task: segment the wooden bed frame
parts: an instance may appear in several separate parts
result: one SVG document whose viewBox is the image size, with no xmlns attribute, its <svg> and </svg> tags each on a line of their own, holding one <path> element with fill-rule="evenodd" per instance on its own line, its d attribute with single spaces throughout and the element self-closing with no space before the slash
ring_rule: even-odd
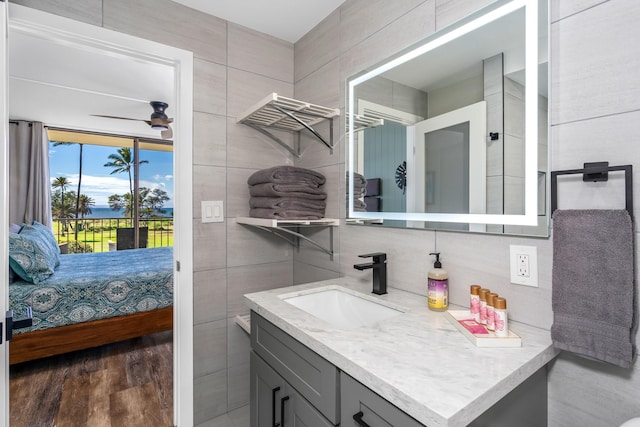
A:
<svg viewBox="0 0 640 427">
<path fill-rule="evenodd" d="M 10 364 L 14 364 L 46 357 L 89 348 L 173 329 L 173 306 L 160 309 L 76 324 L 47 329 L 15 334 L 9 344 Z"/>
</svg>

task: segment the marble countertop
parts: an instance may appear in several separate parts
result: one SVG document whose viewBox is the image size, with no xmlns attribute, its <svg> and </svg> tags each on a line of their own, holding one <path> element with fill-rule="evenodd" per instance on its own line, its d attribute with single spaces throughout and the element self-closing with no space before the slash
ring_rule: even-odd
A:
<svg viewBox="0 0 640 427">
<path fill-rule="evenodd" d="M 465 426 L 471 422 L 557 355 L 552 345 L 549 331 L 514 322 L 510 322 L 510 329 L 522 337 L 522 348 L 479 348 L 474 345 L 446 319 L 444 313 L 428 310 L 425 297 L 392 288 L 383 297 L 371 294 L 371 286 L 349 278 L 340 278 L 244 295 L 245 301 L 250 308 L 363 384 L 377 393 L 422 423 L 431 426 Z M 349 330 L 340 329 L 289 304 L 281 298 L 307 293 L 314 288 L 339 286 L 364 294 L 364 298 L 375 298 L 394 307 L 402 308 L 405 313 L 379 323 Z"/>
</svg>

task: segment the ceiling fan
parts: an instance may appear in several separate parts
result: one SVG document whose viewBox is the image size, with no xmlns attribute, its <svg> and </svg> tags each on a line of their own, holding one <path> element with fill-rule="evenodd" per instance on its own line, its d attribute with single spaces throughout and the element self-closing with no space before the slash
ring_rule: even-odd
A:
<svg viewBox="0 0 640 427">
<path fill-rule="evenodd" d="M 168 139 L 172 138 L 173 134 L 170 124 L 173 122 L 173 118 L 168 118 L 164 111 L 168 108 L 168 104 L 160 101 L 151 101 L 150 104 L 152 106 L 153 110 L 149 119 L 137 119 L 125 117 L 106 115 L 100 115 L 94 114 L 91 116 L 99 117 L 116 119 L 138 121 L 146 122 L 152 129 L 160 130 L 162 139 Z"/>
</svg>

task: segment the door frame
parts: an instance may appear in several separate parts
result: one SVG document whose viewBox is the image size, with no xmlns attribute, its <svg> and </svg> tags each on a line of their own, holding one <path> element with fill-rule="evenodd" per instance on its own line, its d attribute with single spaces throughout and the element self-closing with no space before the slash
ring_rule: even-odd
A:
<svg viewBox="0 0 640 427">
<path fill-rule="evenodd" d="M 175 75 L 174 170 L 175 183 L 174 192 L 174 292 L 173 380 L 174 425 L 187 427 L 194 424 L 193 385 L 193 230 L 192 207 L 193 53 L 188 51 L 25 7 L 12 4 L 8 8 L 8 29 L 27 31 L 45 38 L 52 38 L 93 50 L 98 50 L 111 55 L 120 55 L 173 67 Z M 8 188 L 6 124 L 8 120 L 8 102 L 6 94 L 0 106 L 2 141 L 0 158 L 3 174 L 0 183 L 2 187 L 2 209 L 0 213 L 0 238 L 2 242 L 0 270 L 4 278 L 0 287 L 0 309 L 3 314 L 8 300 Z M 9 384 L 7 347 L 3 344 L 0 350 L 0 361 L 6 374 L 0 398 L 5 394 L 6 410 L 5 424 L 9 423 L 8 382 Z M 0 66 L 4 71 L 3 84 L 8 85 L 8 69 L 6 59 L 6 38 L 4 51 L 0 50 Z M 4 1 L 1 6 L 6 10 Z M 1 419 L 0 427 L 4 427 Z"/>
<path fill-rule="evenodd" d="M 7 140 L 8 114 L 8 97 L 3 94 L 0 104 L 0 186 L 3 200 L 0 204 L 0 274 L 2 278 L 0 282 L 0 315 L 2 319 L 8 307 L 8 228 L 9 227 L 7 190 L 9 174 L 8 169 L 8 144 Z M 2 320 L 0 335 L 2 339 L 0 346 L 0 403 L 2 407 L 0 419 L 0 427 L 9 427 L 9 360 L 8 347 L 5 343 L 5 321 Z M 7 48 L 7 35 L 8 3 L 0 0 L 0 93 L 7 94 L 8 83 Z"/>
</svg>

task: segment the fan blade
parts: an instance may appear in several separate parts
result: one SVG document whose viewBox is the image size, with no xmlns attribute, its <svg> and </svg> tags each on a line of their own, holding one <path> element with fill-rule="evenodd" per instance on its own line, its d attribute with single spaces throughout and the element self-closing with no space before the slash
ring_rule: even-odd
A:
<svg viewBox="0 0 640 427">
<path fill-rule="evenodd" d="M 146 120 L 141 119 L 137 119 L 125 117 L 115 116 L 105 115 L 101 115 L 91 114 L 91 116 L 98 117 L 116 119 L 126 120 L 135 121 L 141 121 L 146 122 Z"/>
<path fill-rule="evenodd" d="M 168 126 L 167 124 L 168 129 L 164 131 L 161 131 L 161 137 L 164 139 L 171 139 L 173 136 L 173 132 L 171 126 Z"/>
</svg>

